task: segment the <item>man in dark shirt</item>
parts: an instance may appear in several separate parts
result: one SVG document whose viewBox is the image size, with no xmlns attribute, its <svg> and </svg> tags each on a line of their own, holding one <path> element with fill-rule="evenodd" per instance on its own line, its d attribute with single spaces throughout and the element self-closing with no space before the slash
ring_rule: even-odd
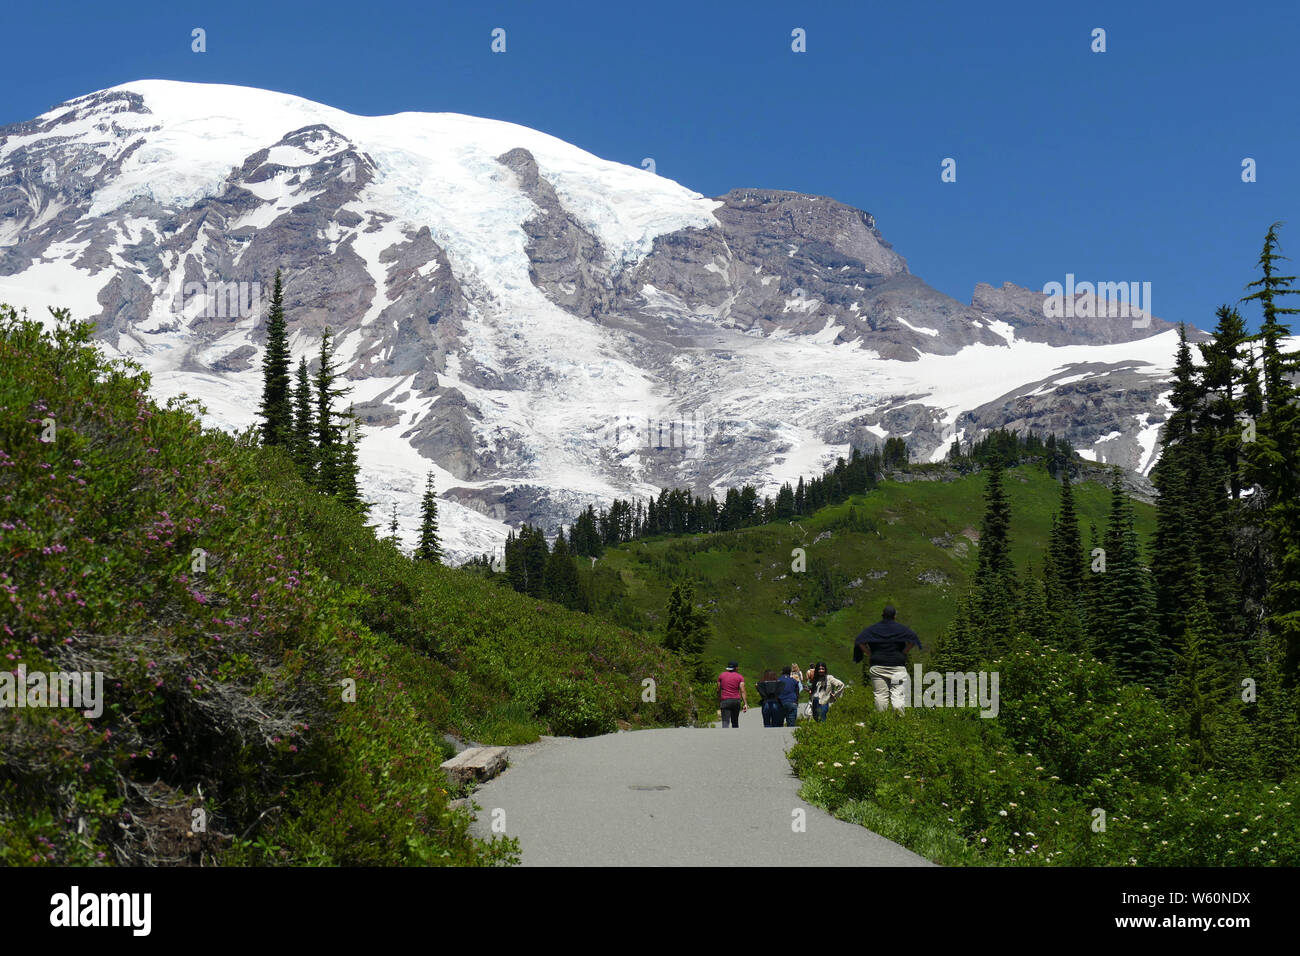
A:
<svg viewBox="0 0 1300 956">
<path fill-rule="evenodd" d="M 800 684 L 792 675 L 792 668 L 789 664 L 782 668 L 782 676 L 777 680 L 780 687 L 778 694 L 778 699 L 783 708 L 783 718 L 785 726 L 792 727 L 796 725 Z"/>
<path fill-rule="evenodd" d="M 891 604 L 883 608 L 882 620 L 864 629 L 857 637 L 854 644 L 854 661 L 862 661 L 864 683 L 869 680 L 873 689 L 876 709 L 882 711 L 891 706 L 901 713 L 906 706 L 908 680 L 906 667 L 908 650 L 912 647 L 923 650 L 917 635 L 909 628 L 895 620 L 896 610 Z"/>
</svg>

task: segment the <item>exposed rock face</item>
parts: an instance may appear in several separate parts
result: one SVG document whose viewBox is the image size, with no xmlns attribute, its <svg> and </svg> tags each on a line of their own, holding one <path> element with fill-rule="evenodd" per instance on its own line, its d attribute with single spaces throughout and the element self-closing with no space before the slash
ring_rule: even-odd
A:
<svg viewBox="0 0 1300 956">
<path fill-rule="evenodd" d="M 883 357 L 913 362 L 919 352 L 955 353 L 961 346 L 979 341 L 994 345 L 1002 340 L 972 324 L 972 310 L 935 291 L 908 273 L 906 263 L 879 234 L 871 215 L 826 198 L 772 190 L 732 190 L 713 213 L 718 223 L 708 229 L 679 231 L 656 239 L 653 253 L 620 279 L 617 312 L 643 316 L 647 328 L 661 323 L 665 305 L 690 302 L 698 316 L 721 328 L 763 335 L 812 334 L 834 329 L 834 343 L 856 342 Z M 935 330 L 937 334 L 916 331 L 905 323 Z"/>
<path fill-rule="evenodd" d="M 410 541 L 426 469 L 436 476 L 445 545 L 455 559 L 492 549 L 510 523 L 567 524 L 585 504 L 686 484 L 703 493 L 753 481 L 767 491 L 892 435 L 906 438 L 914 460 L 942 456 L 956 434 L 967 440 L 997 426 L 1058 432 L 1102 460 L 1145 471 L 1153 460 L 1174 344 L 1168 323 L 1048 318 L 1041 292 L 980 284 L 968 306 L 927 286 L 883 237 L 870 214 L 824 197 L 742 188 L 711 201 L 646 172 L 608 163 L 523 127 L 443 114 L 364 118 L 263 91 L 150 81 L 80 97 L 28 122 L 0 128 L 0 298 L 42 314 L 49 303 L 95 319 L 104 346 L 145 364 L 160 394 L 196 393 L 223 426 L 248 425 L 257 406 L 267 303 L 277 268 L 282 274 L 294 356 L 314 361 L 324 328 L 333 330 L 363 429 L 361 456 L 368 494 L 385 516 L 394 499 Z"/>
<path fill-rule="evenodd" d="M 990 319 L 1006 322 L 1013 327 L 1017 338 L 1054 345 L 1083 343 L 1109 344 L 1145 338 L 1174 327 L 1171 323 L 1152 316 L 1148 324 L 1146 316 L 1120 315 L 1119 290 L 1104 290 L 1116 294 L 1115 302 L 1107 294 L 1099 299 L 1096 292 L 1075 294 L 1068 310 L 1053 310 L 1046 303 L 1048 295 L 1006 283 L 999 289 L 980 282 L 972 294 L 972 307 Z M 1195 341 L 1209 336 L 1194 327 L 1189 327 L 1189 338 Z M 1052 310 L 1061 313 L 1056 317 L 1047 317 Z"/>
</svg>

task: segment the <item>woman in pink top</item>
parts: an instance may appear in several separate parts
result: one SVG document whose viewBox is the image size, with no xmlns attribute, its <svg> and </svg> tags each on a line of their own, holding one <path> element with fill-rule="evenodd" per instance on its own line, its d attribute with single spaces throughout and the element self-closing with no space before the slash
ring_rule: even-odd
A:
<svg viewBox="0 0 1300 956">
<path fill-rule="evenodd" d="M 742 707 L 747 713 L 748 705 L 743 675 L 737 673 L 738 663 L 734 661 L 728 663 L 727 668 L 718 676 L 719 700 L 723 728 L 730 726 L 738 729 L 738 720 Z"/>
</svg>

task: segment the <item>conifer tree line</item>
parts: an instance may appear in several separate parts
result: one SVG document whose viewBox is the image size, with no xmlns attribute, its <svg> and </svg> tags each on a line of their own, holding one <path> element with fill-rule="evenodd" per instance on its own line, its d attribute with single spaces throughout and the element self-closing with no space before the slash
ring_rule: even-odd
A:
<svg viewBox="0 0 1300 956">
<path fill-rule="evenodd" d="M 647 537 L 722 532 L 805 516 L 873 489 L 887 471 L 908 466 L 909 452 L 904 438 L 891 437 L 878 449 L 862 450 L 852 447 L 848 461 L 842 457 L 819 477 L 783 484 L 774 497 L 759 498 L 756 487 L 748 484 L 728 489 L 720 503 L 714 495 L 704 498 L 686 489 L 662 489 L 658 496 L 639 500 L 618 499 L 599 511 L 591 504 L 574 521 L 567 544 L 572 555 L 598 558 L 605 548 Z M 965 472 L 999 459 L 1004 465 L 1043 460 L 1054 475 L 1073 456 L 1073 449 L 1067 441 L 1050 434 L 1045 440 L 1031 430 L 1024 435 L 1000 428 L 964 448 L 956 441 L 947 458 Z"/>
<path fill-rule="evenodd" d="M 262 445 L 281 447 L 287 452 L 309 484 L 361 513 L 369 507 L 359 494 L 357 446 L 360 424 L 352 407 L 341 413 L 339 404 L 351 389 L 340 386 L 332 329 L 324 329 L 314 373 L 303 356 L 291 377 L 291 360 L 287 322 L 284 310 L 281 272 L 277 268 L 267 319 L 267 342 L 262 361 L 263 393 L 257 414 L 261 419 L 259 430 Z"/>
<path fill-rule="evenodd" d="M 527 524 L 509 534 L 501 561 L 482 554 L 468 563 L 489 576 L 503 572 L 506 582 L 518 592 L 552 600 L 576 610 L 590 611 L 593 599 L 573 562 L 579 558 L 600 558 L 605 548 L 656 535 L 715 533 L 798 517 L 871 490 L 890 468 L 906 467 L 908 452 L 903 439 L 889 439 L 881 449 L 864 453 L 854 447 L 848 460 L 841 458 L 819 478 L 782 486 L 776 497 L 759 500 L 753 485 L 729 489 L 721 503 L 711 496 L 705 500 L 684 489 L 662 490 L 658 496 L 639 501 L 616 500 L 601 511 L 589 504 L 567 530 L 561 525 L 553 546 L 548 545 L 544 530 Z M 948 458 L 962 470 L 1043 461 L 1051 472 L 1063 470 L 1074 452 L 1068 442 L 1051 434 L 1044 439 L 1031 431 L 1023 435 L 1007 430 L 994 430 L 979 441 L 955 448 Z M 682 596 L 675 594 L 668 605 L 665 639 L 690 667 L 697 667 L 708 620 L 701 615 L 698 621 L 681 611 Z M 827 612 L 842 606 L 849 575 L 815 558 L 805 577 L 804 607 Z M 849 525 L 859 526 L 858 517 L 851 510 Z"/>
<path fill-rule="evenodd" d="M 820 477 L 805 481 L 801 476 L 795 485 L 784 483 L 775 496 L 759 497 L 756 487 L 750 484 L 728 489 L 720 503 L 713 494 L 705 498 L 694 494 L 688 489 L 661 489 L 659 495 L 636 501 L 618 499 L 598 512 L 590 505 L 574 523 L 569 544 L 575 554 L 598 558 L 604 548 L 651 536 L 723 532 L 794 518 L 847 499 L 850 495 L 864 493 L 876 485 L 883 470 L 880 451 L 865 452 L 853 447 L 849 460 L 841 458 Z"/>
<path fill-rule="evenodd" d="M 504 550 L 504 573 L 506 581 L 518 592 L 537 598 L 548 599 L 571 609 L 585 612 L 590 610 L 590 595 L 579 578 L 570 544 L 561 527 L 552 546 L 548 546 L 544 530 L 525 523 L 517 530 L 509 533 Z M 470 560 L 468 565 L 481 569 L 491 576 L 502 567 L 485 555 Z"/>
<path fill-rule="evenodd" d="M 1212 336 L 1193 350 L 1180 325 L 1169 414 L 1161 435 L 1162 454 L 1150 477 L 1157 491 L 1155 532 L 1145 555 L 1139 545 L 1132 504 L 1117 469 L 1113 472 L 1108 522 L 1100 538 L 1094 527 L 1085 546 L 1075 507 L 1069 469 L 1062 470 L 1060 500 L 1039 568 L 1018 573 L 1010 557 L 1010 513 L 1002 482 L 1001 460 L 988 470 L 977 574 L 943 643 L 944 659 L 969 668 L 1004 649 L 1012 635 L 1025 634 L 1056 647 L 1088 653 L 1112 664 L 1120 677 L 1166 696 L 1183 715 L 1201 767 L 1220 766 L 1233 754 L 1255 750 L 1268 772 L 1280 777 L 1300 759 L 1300 482 L 1300 353 L 1285 349 L 1295 277 L 1281 274 L 1276 223 L 1268 231 L 1258 263 L 1260 275 L 1240 302 L 1258 304 L 1263 314 L 1258 333 L 1250 334 L 1236 306 L 1220 306 Z"/>
</svg>

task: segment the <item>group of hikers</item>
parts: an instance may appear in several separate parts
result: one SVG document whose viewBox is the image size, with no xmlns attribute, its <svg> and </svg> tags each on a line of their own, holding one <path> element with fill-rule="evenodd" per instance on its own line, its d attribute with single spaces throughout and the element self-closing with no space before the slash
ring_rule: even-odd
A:
<svg viewBox="0 0 1300 956">
<path fill-rule="evenodd" d="M 901 713 L 907 705 L 907 654 L 913 647 L 924 650 L 915 632 L 896 620 L 896 608 L 886 604 L 880 621 L 862 630 L 854 640 L 853 660 L 862 664 L 864 683 L 870 680 L 877 710 L 893 709 Z M 815 721 L 825 721 L 831 706 L 845 692 L 846 684 L 829 673 L 826 662 L 819 662 L 805 672 L 796 664 L 783 666 L 779 675 L 769 668 L 757 684 L 765 727 L 796 726 L 799 710 L 799 697 L 808 693 L 810 714 Z M 749 701 L 744 678 L 736 661 L 731 661 L 717 679 L 722 727 L 738 728 L 740 713 L 749 711 Z"/>
</svg>

